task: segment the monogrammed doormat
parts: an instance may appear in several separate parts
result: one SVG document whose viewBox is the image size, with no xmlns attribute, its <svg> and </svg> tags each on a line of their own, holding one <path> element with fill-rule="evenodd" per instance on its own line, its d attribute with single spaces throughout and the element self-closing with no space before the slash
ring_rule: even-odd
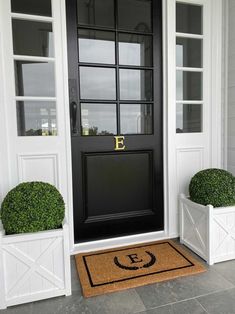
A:
<svg viewBox="0 0 235 314">
<path fill-rule="evenodd" d="M 206 270 L 202 265 L 185 250 L 171 241 L 163 241 L 118 248 L 75 255 L 77 268 L 82 287 L 84 297 L 89 297 L 102 294 L 126 289 L 159 282 L 183 276 L 191 275 L 203 272 Z"/>
</svg>

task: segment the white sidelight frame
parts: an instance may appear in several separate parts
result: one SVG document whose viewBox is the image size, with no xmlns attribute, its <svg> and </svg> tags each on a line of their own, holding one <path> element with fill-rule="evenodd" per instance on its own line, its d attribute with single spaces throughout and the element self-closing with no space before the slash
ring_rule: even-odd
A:
<svg viewBox="0 0 235 314">
<path fill-rule="evenodd" d="M 57 0 L 52 0 L 52 17 L 45 17 L 30 15 L 11 13 L 10 0 L 0 0 L 0 70 L 0 74 L 3 84 L 0 84 L 0 88 L 3 92 L 0 97 L 0 132 L 6 136 L 0 138 L 1 149 L 0 150 L 0 169 L 3 176 L 4 180 L 0 179 L 0 195 L 2 199 L 11 188 L 23 181 L 41 180 L 54 184 L 62 194 L 66 204 L 66 217 L 69 222 L 70 242 L 72 246 L 73 236 L 73 217 L 71 209 L 72 207 L 72 181 L 71 158 L 70 128 L 68 86 L 67 55 L 66 27 L 65 12 L 65 1 Z M 54 38 L 55 56 L 52 60 L 55 65 L 55 83 L 57 108 L 57 136 L 42 136 L 22 137 L 17 136 L 16 111 L 16 100 L 27 98 L 15 97 L 14 57 L 13 51 L 11 17 L 31 20 L 51 22 L 53 26 Z M 30 179 L 28 175 L 28 170 L 34 168 Z M 38 59 L 48 60 L 48 58 L 34 58 Z M 28 60 L 31 57 L 24 57 Z M 47 98 L 41 98 L 42 101 Z M 36 100 L 40 100 L 39 96 Z"/>
<path fill-rule="evenodd" d="M 177 200 L 180 193 L 188 194 L 188 185 L 192 176 L 198 171 L 205 168 L 214 167 L 222 168 L 221 156 L 222 154 L 221 140 L 222 136 L 221 131 L 221 79 L 222 29 L 221 25 L 222 17 L 222 1 L 218 0 L 213 1 L 203 0 L 191 0 L 187 1 L 181 0 L 177 1 L 173 0 L 167 0 L 167 12 L 168 26 L 167 39 L 168 47 L 167 51 L 168 55 L 167 64 L 168 68 L 167 77 L 168 99 L 167 103 L 168 107 L 168 114 L 167 118 L 168 124 L 168 162 L 169 184 L 168 194 L 169 200 L 168 207 L 170 217 L 169 236 L 178 236 L 179 214 Z M 199 36 L 203 41 L 203 105 L 203 133 L 189 133 L 175 134 L 176 124 L 176 57 L 176 33 L 174 27 L 176 22 L 175 18 L 176 4 L 177 2 L 186 4 L 199 5 L 203 6 L 203 36 Z M 219 123 L 215 125 L 214 121 Z M 184 34 L 189 38 L 188 34 Z"/>
<path fill-rule="evenodd" d="M 164 145 L 164 205 L 165 225 L 163 231 L 122 237 L 74 245 L 73 224 L 72 180 L 71 149 L 68 83 L 67 48 L 66 15 L 65 0 L 52 0 L 52 7 L 53 15 L 51 19 L 53 23 L 55 40 L 55 58 L 58 137 L 17 137 L 14 80 L 13 53 L 10 5 L 10 0 L 0 0 L 0 132 L 5 135 L 0 137 L 0 202 L 12 186 L 24 181 L 41 179 L 43 174 L 44 180 L 56 185 L 63 195 L 66 205 L 66 215 L 69 222 L 70 242 L 70 250 L 71 254 L 83 251 L 88 251 L 106 248 L 175 237 L 179 235 L 178 193 L 187 193 L 187 185 L 191 176 L 198 170 L 208 167 L 222 167 L 221 160 L 221 64 L 222 46 L 221 42 L 222 26 L 222 0 L 178 0 L 183 3 L 203 5 L 205 32 L 203 36 L 205 43 L 203 57 L 205 63 L 204 74 L 204 103 L 204 133 L 175 134 L 176 116 L 176 81 L 175 42 L 176 44 L 175 19 L 176 0 L 163 0 L 163 71 Z"/>
</svg>

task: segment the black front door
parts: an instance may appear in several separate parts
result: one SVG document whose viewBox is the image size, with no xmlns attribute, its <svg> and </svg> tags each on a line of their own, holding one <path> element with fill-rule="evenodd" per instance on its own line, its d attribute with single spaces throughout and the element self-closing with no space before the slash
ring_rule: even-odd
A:
<svg viewBox="0 0 235 314">
<path fill-rule="evenodd" d="M 79 242 L 153 231 L 162 230 L 164 225 L 163 208 L 163 162 L 162 71 L 162 18 L 161 0 L 67 0 L 67 24 L 71 126 L 73 178 L 74 226 L 75 243 Z"/>
</svg>

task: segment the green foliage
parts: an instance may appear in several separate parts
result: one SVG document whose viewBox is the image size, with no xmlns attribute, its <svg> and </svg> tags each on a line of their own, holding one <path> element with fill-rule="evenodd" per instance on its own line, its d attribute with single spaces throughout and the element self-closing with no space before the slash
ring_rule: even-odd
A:
<svg viewBox="0 0 235 314">
<path fill-rule="evenodd" d="M 2 203 L 1 210 L 1 217 L 4 228 L 7 234 L 11 234 L 42 231 L 45 230 L 55 229 L 60 227 L 64 218 L 65 206 L 63 198 L 57 189 L 49 183 L 39 182 L 27 182 L 20 184 L 11 190 L 6 196 Z"/>
<path fill-rule="evenodd" d="M 231 206 L 235 205 L 235 177 L 230 173 L 224 170 L 220 169 L 207 169 L 199 172 L 192 178 L 190 183 L 189 188 L 190 199 L 195 202 L 200 204 L 207 205 L 212 205 L 215 207 Z"/>
</svg>

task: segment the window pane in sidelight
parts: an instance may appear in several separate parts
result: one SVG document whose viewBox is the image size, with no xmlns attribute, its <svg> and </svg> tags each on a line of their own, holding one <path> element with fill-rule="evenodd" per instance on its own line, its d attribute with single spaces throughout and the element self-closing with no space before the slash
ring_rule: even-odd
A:
<svg viewBox="0 0 235 314">
<path fill-rule="evenodd" d="M 178 70 L 176 74 L 176 99 L 179 100 L 202 100 L 202 73 L 200 72 L 190 72 Z"/>
<path fill-rule="evenodd" d="M 203 56 L 202 49 L 202 41 L 201 39 L 197 39 L 183 38 L 177 37 L 176 42 L 176 65 L 179 67 L 189 67 L 200 68 L 203 66 L 202 63 L 202 54 Z"/>
<path fill-rule="evenodd" d="M 152 111 L 152 105 L 150 104 L 121 104 L 120 106 L 121 134 L 152 134 L 152 118 L 153 120 Z"/>
<path fill-rule="evenodd" d="M 79 26 L 80 24 L 92 26 L 100 26 L 114 28 L 115 24 L 114 11 L 114 0 L 77 0 L 77 10 L 78 22 Z"/>
<path fill-rule="evenodd" d="M 181 3 L 177 3 L 176 6 L 176 31 L 178 32 L 185 33 L 198 34 L 202 34 L 203 25 L 202 12 L 203 8 L 199 5 L 194 5 Z"/>
<path fill-rule="evenodd" d="M 30 101 L 17 101 L 17 113 L 18 135 L 21 136 L 44 136 L 57 135 L 57 130 L 56 107 L 56 102 Z"/>
<path fill-rule="evenodd" d="M 128 34 L 124 33 L 120 33 L 119 36 L 119 64 L 121 65 L 148 66 L 152 66 L 152 51 L 153 50 L 152 43 L 152 36 L 142 35 Z"/>
<path fill-rule="evenodd" d="M 50 97 L 55 97 L 55 93 L 54 62 L 43 62 L 21 61 L 15 61 L 15 66 L 16 88 L 16 96 L 29 96 Z"/>
<path fill-rule="evenodd" d="M 202 132 L 202 105 L 200 104 L 179 104 L 178 102 L 176 109 L 176 132 L 179 133 L 185 133 Z"/>
<path fill-rule="evenodd" d="M 12 12 L 16 13 L 20 13 L 33 15 L 48 16 L 52 16 L 51 4 L 51 0 L 11 0 L 11 8 Z"/>
<path fill-rule="evenodd" d="M 152 71 L 150 70 L 138 70 L 120 69 L 120 99 L 123 100 L 144 100 L 151 101 L 153 97 L 152 94 Z"/>
<path fill-rule="evenodd" d="M 54 41 L 52 27 L 52 23 L 38 22 L 34 21 L 13 19 L 12 21 L 13 33 L 13 39 L 14 55 L 24 55 L 46 57 L 54 57 Z"/>
<path fill-rule="evenodd" d="M 91 67 L 80 67 L 80 89 L 81 99 L 92 99 L 101 100 L 99 99 L 108 100 L 116 100 L 116 86 L 115 69 L 111 68 Z"/>
<path fill-rule="evenodd" d="M 81 104 L 82 126 L 82 135 L 86 136 L 90 135 L 110 135 L 117 134 L 117 127 L 116 108 L 116 104 L 113 104 L 83 103 Z"/>
<path fill-rule="evenodd" d="M 148 33 L 152 32 L 152 0 L 118 0 L 118 28 L 121 29 L 136 31 L 145 33 L 147 32 Z"/>
<path fill-rule="evenodd" d="M 79 39 L 79 61 L 81 62 L 94 63 L 98 63 L 115 64 L 115 33 L 113 32 L 99 31 L 93 30 L 79 29 L 78 33 Z"/>
</svg>

